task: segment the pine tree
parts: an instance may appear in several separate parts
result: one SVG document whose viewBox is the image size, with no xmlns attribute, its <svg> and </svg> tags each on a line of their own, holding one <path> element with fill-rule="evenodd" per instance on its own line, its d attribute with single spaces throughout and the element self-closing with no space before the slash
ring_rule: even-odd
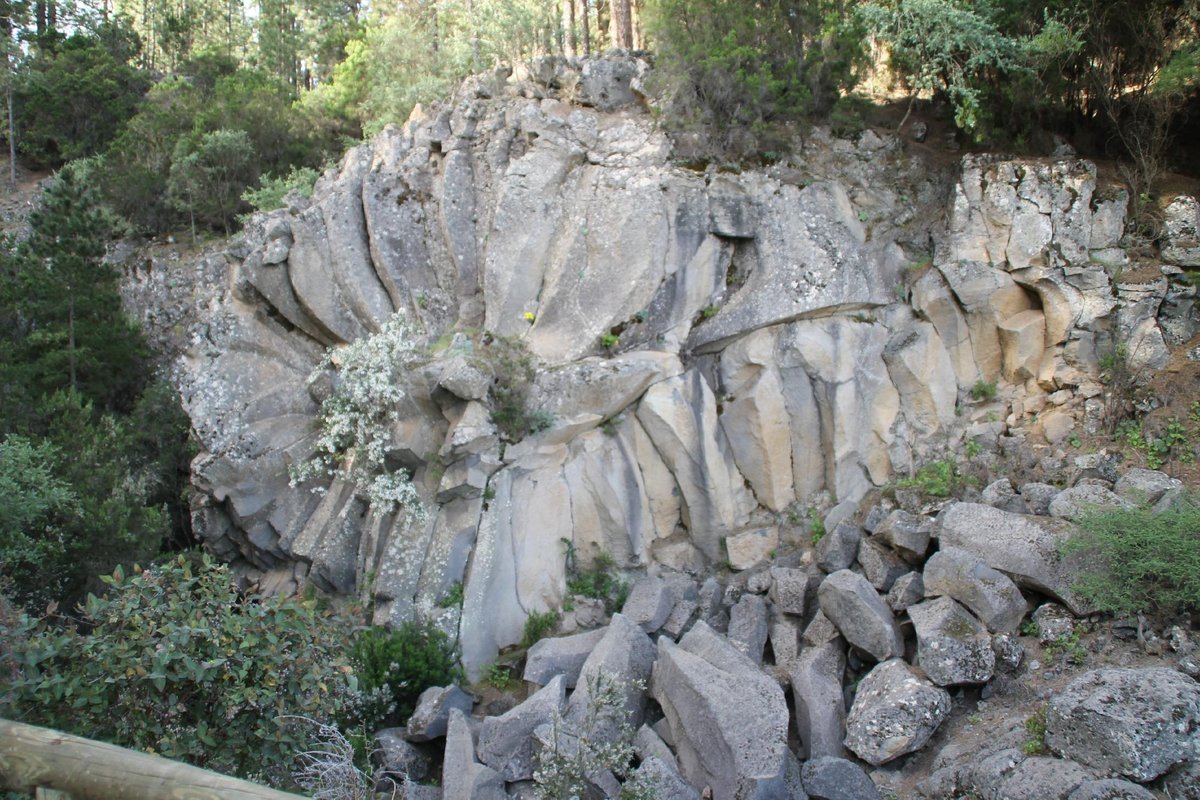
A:
<svg viewBox="0 0 1200 800">
<path fill-rule="evenodd" d="M 89 188 L 81 184 L 72 170 L 61 171 L 42 194 L 40 206 L 30 217 L 30 235 L 26 242 L 6 252 L 0 283 L 0 317 L 4 325 L 6 360 L 0 368 L 0 391 L 9 396 L 4 416 L 28 414 L 38 399 L 57 390 L 76 391 L 106 410 L 122 409 L 137 399 L 144 382 L 145 344 L 134 326 L 121 312 L 117 270 L 103 261 L 109 229 Z"/>
</svg>

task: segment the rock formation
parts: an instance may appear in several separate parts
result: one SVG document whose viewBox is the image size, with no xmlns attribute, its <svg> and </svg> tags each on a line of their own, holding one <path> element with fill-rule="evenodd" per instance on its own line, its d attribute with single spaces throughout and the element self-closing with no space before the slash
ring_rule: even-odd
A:
<svg viewBox="0 0 1200 800">
<path fill-rule="evenodd" d="M 312 198 L 255 218 L 222 256 L 229 284 L 208 303 L 177 374 L 203 452 L 194 461 L 193 526 L 206 545 L 263 587 L 287 591 L 304 582 L 371 601 L 378 624 L 426 617 L 459 634 L 467 673 L 475 678 L 501 649 L 520 640 L 527 614 L 562 606 L 570 557 L 583 566 L 605 553 L 621 568 L 689 570 L 727 561 L 749 568 L 778 548 L 808 538 L 807 514 L 839 502 L 849 511 L 863 495 L 970 439 L 988 439 L 1008 425 L 1059 438 L 1095 422 L 1098 362 L 1120 334 L 1136 364 L 1159 365 L 1166 351 L 1157 315 L 1168 285 L 1114 283 L 1109 268 L 1128 259 L 1119 244 L 1127 199 L 1121 189 L 1099 188 L 1091 163 L 969 156 L 952 172 L 921 162 L 896 139 L 866 134 L 857 145 L 816 131 L 777 164 L 742 171 L 675 164 L 670 143 L 635 91 L 646 64 L 617 58 L 606 70 L 553 60 L 512 78 L 474 77 L 448 101 L 352 150 L 317 182 Z M 404 376 L 405 399 L 393 409 L 388 464 L 411 474 L 429 515 L 374 507 L 348 482 L 292 485 L 288 470 L 308 459 L 314 446 L 320 403 L 339 376 L 333 367 L 309 379 L 327 350 L 372 334 L 397 311 L 418 328 L 423 356 Z M 931 521 L 914 531 L 895 519 L 875 546 L 879 577 L 888 587 L 924 556 Z M 1073 602 L 1058 576 L 993 562 L 986 547 L 944 519 L 941 536 L 1017 581 Z M 498 425 L 496 386 L 508 382 L 528 392 L 522 412 L 545 427 L 519 439 Z M 529 381 L 496 344 L 517 340 L 537 363 Z M 999 384 L 1006 406 L 970 399 L 979 384 Z M 1041 518 L 1027 532 L 1052 541 L 1056 527 Z M 462 611 L 438 603 L 460 581 Z M 878 657 L 899 654 L 893 637 Z"/>
</svg>

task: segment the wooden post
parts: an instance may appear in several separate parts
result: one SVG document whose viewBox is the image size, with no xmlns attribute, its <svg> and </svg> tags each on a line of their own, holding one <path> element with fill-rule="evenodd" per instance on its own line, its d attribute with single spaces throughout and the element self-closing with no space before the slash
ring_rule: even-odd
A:
<svg viewBox="0 0 1200 800">
<path fill-rule="evenodd" d="M 94 799 L 153 800 L 170 797 L 174 800 L 301 800 L 301 796 L 283 792 L 156 756 L 39 727 L 0 719 L 0 788 L 30 792 L 42 787 Z"/>
</svg>

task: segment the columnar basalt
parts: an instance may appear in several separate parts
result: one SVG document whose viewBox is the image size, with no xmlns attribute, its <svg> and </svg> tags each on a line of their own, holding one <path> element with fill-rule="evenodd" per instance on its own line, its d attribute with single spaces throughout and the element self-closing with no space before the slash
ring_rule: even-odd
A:
<svg viewBox="0 0 1200 800">
<path fill-rule="evenodd" d="M 208 546 L 264 585 L 285 590 L 306 579 L 327 590 L 371 598 L 378 622 L 396 623 L 419 613 L 460 629 L 469 675 L 520 638 L 527 614 L 559 606 L 565 594 L 567 545 L 582 566 L 604 551 L 624 567 L 700 568 L 726 559 L 725 539 L 807 504 L 853 501 L 961 442 L 966 431 L 985 422 L 967 402 L 974 384 L 993 381 L 1023 397 L 1078 391 L 1080 413 L 1114 329 L 1139 342 L 1134 356 L 1154 364 L 1162 341 L 1152 296 L 1124 304 L 1104 265 L 1125 259 L 1118 245 L 1126 198 L 1118 190 L 1097 192 L 1095 170 L 1088 162 L 966 158 L 957 174 L 922 164 L 896 138 L 841 142 L 818 131 L 780 163 L 758 169 L 697 171 L 674 163 L 669 139 L 626 87 L 627 106 L 599 110 L 583 91 L 571 104 L 543 84 L 470 80 L 452 98 L 350 152 L 319 180 L 312 198 L 255 218 L 225 255 L 230 277 L 226 293 L 212 300 L 178 374 L 202 450 L 194 464 L 194 526 Z M 388 464 L 411 473 L 429 512 L 428 519 L 372 506 L 349 484 L 291 486 L 288 471 L 312 452 L 318 408 L 337 370 L 308 381 L 325 350 L 370 334 L 399 310 L 421 331 L 424 361 L 405 375 L 404 399 L 393 411 Z M 525 409 L 549 427 L 512 442 L 495 426 L 487 349 L 500 336 L 521 340 L 538 363 Z M 461 613 L 437 603 L 459 580 L 465 584 Z"/>
</svg>

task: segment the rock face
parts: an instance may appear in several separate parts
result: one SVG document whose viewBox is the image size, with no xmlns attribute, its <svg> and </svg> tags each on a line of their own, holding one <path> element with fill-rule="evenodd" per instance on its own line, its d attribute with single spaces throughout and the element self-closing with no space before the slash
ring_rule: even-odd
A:
<svg viewBox="0 0 1200 800">
<path fill-rule="evenodd" d="M 625 55 L 465 82 L 455 96 L 351 151 L 318 181 L 311 200 L 255 217 L 228 250 L 196 267 L 208 277 L 227 271 L 230 284 L 208 303 L 175 373 L 202 450 L 195 460 L 193 525 L 208 547 L 266 586 L 268 574 L 371 600 L 379 624 L 423 617 L 458 632 L 469 677 L 521 638 L 528 614 L 560 607 L 566 592 L 568 546 L 583 568 L 604 552 L 621 568 L 700 569 L 727 559 L 750 569 L 788 537 L 762 519 L 827 493 L 850 504 L 925 460 L 969 425 L 955 407 L 977 381 L 1020 384 L 1031 393 L 1073 390 L 1092 374 L 1115 329 L 1162 341 L 1153 312 L 1165 294 L 1128 296 L 1130 312 L 1117 321 L 1115 292 L 1102 263 L 1116 246 L 1125 205 L 1096 190 L 1095 167 L 1084 161 L 1013 161 L 969 156 L 956 173 L 902 154 L 899 141 L 872 136 L 856 145 L 813 134 L 789 164 L 734 174 L 690 171 L 673 161 L 670 140 L 649 114 L 627 106 L 649 65 Z M 388 466 L 411 474 L 428 517 L 368 505 L 359 488 L 337 481 L 292 487 L 288 472 L 313 452 L 319 405 L 339 377 L 333 368 L 306 382 L 326 351 L 372 335 L 395 312 L 405 313 L 419 336 L 419 363 L 407 371 L 389 425 Z M 505 430 L 497 391 L 515 383 L 527 392 L 522 413 L 546 428 L 524 437 Z M 929 531 L 894 525 L 879 540 L 903 560 L 919 560 Z M 853 536 L 848 533 L 827 544 L 820 562 L 841 569 Z M 458 581 L 465 586 L 461 615 L 437 604 Z M 504 342 L 529 351 L 534 377 L 526 378 Z M 885 586 L 899 567 L 877 559 Z"/>
</svg>

